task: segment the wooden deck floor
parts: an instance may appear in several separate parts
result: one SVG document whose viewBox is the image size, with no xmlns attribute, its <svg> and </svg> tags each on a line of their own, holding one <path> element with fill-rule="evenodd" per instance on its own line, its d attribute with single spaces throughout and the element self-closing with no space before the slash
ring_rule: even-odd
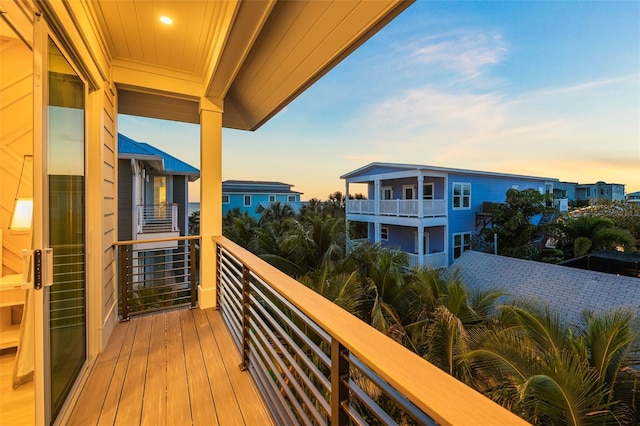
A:
<svg viewBox="0 0 640 426">
<path fill-rule="evenodd" d="M 273 422 L 248 372 L 239 370 L 240 356 L 219 313 L 214 310 L 184 309 L 135 318 L 128 322 L 117 324 L 105 350 L 98 358 L 70 417 L 69 425 L 190 425 L 269 425 Z"/>
</svg>

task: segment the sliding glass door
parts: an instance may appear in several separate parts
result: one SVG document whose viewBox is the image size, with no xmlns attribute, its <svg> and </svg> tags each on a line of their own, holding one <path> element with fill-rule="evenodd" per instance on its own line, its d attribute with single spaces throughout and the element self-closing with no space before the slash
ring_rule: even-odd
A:
<svg viewBox="0 0 640 426">
<path fill-rule="evenodd" d="M 49 245 L 53 250 L 53 284 L 48 290 L 50 391 L 51 419 L 56 418 L 84 365 L 87 358 L 86 319 L 85 252 L 85 85 L 50 37 L 48 43 L 48 162 L 47 166 L 48 182 L 48 197 Z"/>
</svg>

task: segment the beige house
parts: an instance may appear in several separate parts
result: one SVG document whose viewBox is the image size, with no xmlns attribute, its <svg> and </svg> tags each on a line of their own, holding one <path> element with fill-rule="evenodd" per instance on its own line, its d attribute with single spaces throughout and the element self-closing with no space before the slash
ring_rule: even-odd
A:
<svg viewBox="0 0 640 426">
<path fill-rule="evenodd" d="M 343 424 L 355 415 L 345 402 L 357 393 L 343 374 L 356 364 L 392 387 L 418 419 L 429 417 L 440 423 L 466 423 L 485 419 L 504 424 L 518 419 L 286 277 L 221 237 L 221 185 L 222 127 L 254 131 L 411 4 L 398 0 L 362 1 L 282 1 L 0 0 L 0 88 L 2 275 L 2 293 L 14 301 L 1 307 L 8 312 L 7 327 L 20 332 L 16 356 L 25 360 L 17 374 L 23 382 L 33 377 L 32 392 L 26 406 L 2 405 L 0 424 L 83 424 L 76 410 L 93 404 L 105 407 L 95 390 L 104 381 L 96 364 L 109 357 L 110 339 L 122 341 L 118 313 L 119 298 L 116 248 L 118 155 L 117 148 L 117 115 L 121 113 L 200 124 L 201 134 L 201 220 L 200 271 L 195 319 L 201 310 L 212 319 L 220 314 L 207 308 L 217 307 L 232 324 L 234 312 L 240 314 L 243 362 L 250 372 L 274 422 L 302 422 L 307 414 L 320 423 Z M 328 390 L 313 390 L 306 380 L 311 364 L 270 391 L 271 379 L 260 383 L 257 374 L 287 374 L 292 357 L 283 358 L 283 367 L 269 366 L 275 355 L 265 356 L 252 345 L 249 321 L 255 321 L 248 304 L 226 310 L 227 286 L 236 281 L 273 291 L 273 298 L 282 298 L 330 341 L 332 360 L 326 377 L 311 381 L 329 386 Z M 13 206 L 23 200 L 33 200 L 31 225 L 10 224 L 22 214 Z M 2 399 L 9 402 L 13 391 L 3 385 Z M 3 353 L 3 373 L 13 367 Z M 173 423 L 170 413 L 157 424 Z M 143 402 L 125 403 L 135 411 Z M 89 388 L 93 394 L 85 400 L 81 393 Z M 24 304 L 22 319 L 14 308 Z M 14 416 L 32 413 L 28 421 Z M 246 302 L 258 293 L 246 293 Z M 163 404 L 152 409 L 157 416 Z M 252 332 L 263 328 L 253 323 Z M 125 402 L 117 413 L 124 415 Z"/>
</svg>

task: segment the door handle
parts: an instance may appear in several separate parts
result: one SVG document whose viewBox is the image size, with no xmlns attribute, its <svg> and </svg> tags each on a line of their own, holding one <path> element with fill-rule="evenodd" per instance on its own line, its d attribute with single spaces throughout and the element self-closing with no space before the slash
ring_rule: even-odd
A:
<svg viewBox="0 0 640 426">
<path fill-rule="evenodd" d="M 29 250 L 22 250 L 22 261 L 23 279 L 22 288 L 33 288 L 38 290 L 45 286 L 49 286 L 53 285 L 53 248 L 46 248 L 42 250 L 41 249 Z"/>
</svg>

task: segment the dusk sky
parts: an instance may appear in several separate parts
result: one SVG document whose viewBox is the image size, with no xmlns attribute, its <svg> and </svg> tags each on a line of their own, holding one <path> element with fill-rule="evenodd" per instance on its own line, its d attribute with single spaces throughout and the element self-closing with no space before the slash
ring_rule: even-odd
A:
<svg viewBox="0 0 640 426">
<path fill-rule="evenodd" d="M 269 180 L 292 184 L 305 200 L 313 197 L 323 199 L 333 192 L 346 190 L 341 175 L 375 161 L 429 165 L 550 177 L 572 182 L 591 183 L 598 181 L 625 184 L 626 193 L 640 190 L 640 1 L 580 1 L 440 2 L 419 0 L 256 132 L 223 129 L 223 180 Z M 153 145 L 199 168 L 199 126 L 120 115 L 118 124 L 121 134 Z M 197 186 L 190 189 L 190 200 L 198 201 Z"/>
</svg>

